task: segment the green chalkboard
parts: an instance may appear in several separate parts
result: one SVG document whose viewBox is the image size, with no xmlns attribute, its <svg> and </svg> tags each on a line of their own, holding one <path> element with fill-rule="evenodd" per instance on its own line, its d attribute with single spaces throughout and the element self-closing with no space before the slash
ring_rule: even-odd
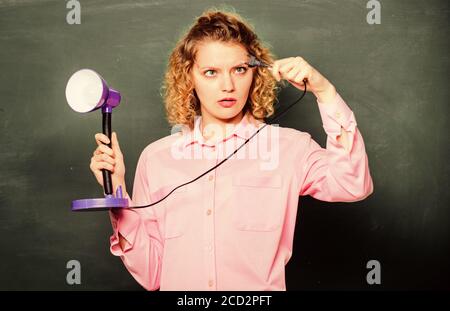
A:
<svg viewBox="0 0 450 311">
<path fill-rule="evenodd" d="M 72 111 L 66 102 L 64 92 L 68 77 L 79 68 L 91 68 L 100 73 L 112 87 L 121 91 L 123 100 L 113 115 L 113 128 L 118 134 L 127 169 L 127 187 L 131 190 L 138 156 L 149 143 L 170 134 L 160 90 L 168 56 L 176 41 L 193 19 L 208 7 L 223 5 L 222 1 L 138 1 L 100 0 L 80 1 L 80 24 L 69 24 L 68 0 L 0 0 L 0 290 L 31 289 L 85 290 L 100 289 L 141 289 L 117 257 L 109 253 L 110 222 L 107 213 L 74 213 L 69 210 L 73 199 L 101 197 L 102 191 L 89 170 L 90 157 L 95 147 L 94 134 L 101 131 L 101 112 L 82 115 Z M 354 112 L 365 142 L 375 189 L 373 194 L 364 201 L 349 204 L 320 202 L 310 198 L 301 198 L 295 237 L 294 253 L 286 269 L 287 289 L 371 289 L 366 280 L 368 260 L 378 260 L 383 268 L 382 283 L 378 288 L 393 289 L 448 287 L 449 236 L 449 141 L 448 137 L 449 57 L 448 1 L 381 1 L 381 24 L 369 24 L 366 17 L 370 11 L 365 0 L 327 1 L 294 0 L 264 1 L 226 1 L 254 26 L 259 37 L 269 44 L 277 57 L 302 56 L 329 79 Z M 315 98 L 310 93 L 280 121 L 280 125 L 308 132 L 324 147 L 326 139 Z M 81 262 L 81 285 L 68 285 L 66 263 L 73 259 Z M 287 104 L 300 95 L 294 88 L 285 88 L 279 96 L 280 105 Z"/>
</svg>

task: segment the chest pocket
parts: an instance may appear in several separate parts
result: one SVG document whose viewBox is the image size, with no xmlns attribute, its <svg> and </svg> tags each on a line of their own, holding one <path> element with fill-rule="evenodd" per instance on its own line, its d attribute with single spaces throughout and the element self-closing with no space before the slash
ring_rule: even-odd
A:
<svg viewBox="0 0 450 311">
<path fill-rule="evenodd" d="M 282 198 L 282 179 L 280 175 L 276 174 L 269 174 L 258 176 L 233 176 L 232 181 L 233 194 L 232 199 L 232 221 L 234 226 L 239 230 L 252 231 L 272 231 L 278 229 L 281 225 L 283 213 Z"/>
<path fill-rule="evenodd" d="M 187 185 L 177 189 L 171 194 L 163 201 L 160 203 L 164 203 L 164 238 L 167 239 L 178 237 L 184 234 L 189 216 L 185 213 L 187 213 L 187 206 L 186 202 L 188 194 L 187 189 L 189 185 Z M 179 184 L 169 187 L 169 192 Z"/>
</svg>

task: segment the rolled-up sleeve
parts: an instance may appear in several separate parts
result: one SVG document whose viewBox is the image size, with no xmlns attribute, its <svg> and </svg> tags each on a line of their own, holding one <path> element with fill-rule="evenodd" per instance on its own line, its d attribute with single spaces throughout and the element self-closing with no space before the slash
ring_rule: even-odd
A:
<svg viewBox="0 0 450 311">
<path fill-rule="evenodd" d="M 333 202 L 352 202 L 364 199 L 373 192 L 373 184 L 369 169 L 368 158 L 362 136 L 358 129 L 354 114 L 338 93 L 334 99 L 331 103 L 318 102 L 319 110 L 327 137 L 326 149 L 323 148 L 311 138 L 309 134 L 303 135 L 296 154 L 298 163 L 297 172 L 300 183 L 299 195 L 309 195 L 319 200 Z M 341 134 L 341 129 L 347 132 L 348 149 L 336 140 Z"/>
<path fill-rule="evenodd" d="M 148 290 L 155 290 L 159 288 L 160 282 L 161 264 L 163 249 L 163 240 L 159 231 L 157 218 L 156 218 L 151 207 L 140 209 L 127 209 L 112 211 L 109 212 L 113 229 L 113 233 L 110 239 L 110 249 L 112 254 L 121 258 L 126 268 L 131 274 L 142 286 Z M 139 158 L 134 181 L 132 200 L 129 199 L 129 206 L 135 206 L 146 205 L 151 202 L 150 191 L 148 185 L 148 169 L 144 153 Z M 121 248 L 119 241 L 119 233 L 125 238 L 126 242 L 124 249 Z"/>
</svg>

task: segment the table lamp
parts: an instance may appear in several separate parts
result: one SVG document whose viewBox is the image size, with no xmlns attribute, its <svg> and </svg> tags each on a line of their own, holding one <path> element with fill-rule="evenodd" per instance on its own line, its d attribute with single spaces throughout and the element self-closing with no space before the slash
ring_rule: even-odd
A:
<svg viewBox="0 0 450 311">
<path fill-rule="evenodd" d="M 108 87 L 104 79 L 97 73 L 90 69 L 81 69 L 73 74 L 68 81 L 65 92 L 67 101 L 70 107 L 75 111 L 81 113 L 86 113 L 94 111 L 101 108 L 102 116 L 102 125 L 103 133 L 110 139 L 110 143 L 106 144 L 111 148 L 111 122 L 112 110 L 119 105 L 121 99 L 120 92 Z M 82 199 L 72 201 L 72 211 L 88 211 L 107 210 L 119 208 L 128 208 L 128 199 L 123 198 L 121 186 L 119 186 L 114 197 L 112 186 L 110 170 L 102 169 L 104 190 L 105 198 L 100 198 Z"/>
</svg>

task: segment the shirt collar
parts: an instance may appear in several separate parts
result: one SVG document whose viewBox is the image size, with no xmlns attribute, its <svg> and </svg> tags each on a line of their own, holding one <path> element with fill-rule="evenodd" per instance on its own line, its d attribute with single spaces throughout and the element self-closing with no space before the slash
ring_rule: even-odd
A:
<svg viewBox="0 0 450 311">
<path fill-rule="evenodd" d="M 234 136 L 246 140 L 258 130 L 264 123 L 264 122 L 255 119 L 248 110 L 244 115 L 240 122 L 236 125 L 232 133 L 222 140 L 225 141 Z M 196 116 L 195 118 L 193 130 L 186 126 L 183 127 L 182 131 L 184 138 L 184 142 L 183 146 L 186 147 L 194 143 L 198 143 L 201 145 L 214 146 L 214 143 L 206 142 L 201 132 L 200 126 L 202 118 L 202 116 Z"/>
</svg>

